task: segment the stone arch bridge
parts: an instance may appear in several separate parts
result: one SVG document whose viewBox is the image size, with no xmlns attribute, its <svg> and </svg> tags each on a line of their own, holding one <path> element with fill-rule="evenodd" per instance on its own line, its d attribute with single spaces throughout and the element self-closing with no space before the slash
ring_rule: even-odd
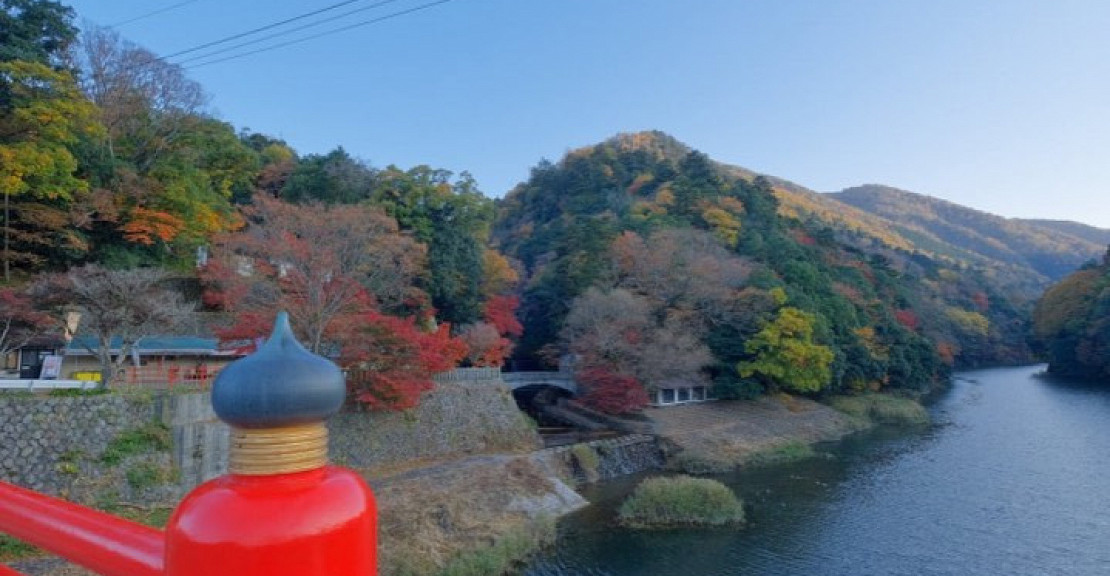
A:
<svg viewBox="0 0 1110 576">
<path fill-rule="evenodd" d="M 524 372 L 505 372 L 501 374 L 501 378 L 510 389 L 515 390 L 528 386 L 550 386 L 564 390 L 573 395 L 578 395 L 578 387 L 572 376 L 566 372 L 548 371 L 526 371 Z"/>
<path fill-rule="evenodd" d="M 572 376 L 568 372 L 544 371 L 502 372 L 499 368 L 462 368 L 435 375 L 434 380 L 440 383 L 455 383 L 465 385 L 491 385 L 502 382 L 513 391 L 532 386 L 547 386 L 562 390 L 573 396 L 578 395 L 578 387 Z"/>
</svg>

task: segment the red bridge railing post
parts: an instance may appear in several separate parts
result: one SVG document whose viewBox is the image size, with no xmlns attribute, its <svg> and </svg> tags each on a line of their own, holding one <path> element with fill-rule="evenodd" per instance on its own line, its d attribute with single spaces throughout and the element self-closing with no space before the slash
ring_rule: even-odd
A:
<svg viewBox="0 0 1110 576">
<path fill-rule="evenodd" d="M 285 313 L 279 314 L 271 339 L 254 354 L 223 368 L 212 387 L 213 405 L 218 416 L 231 426 L 230 473 L 199 486 L 182 501 L 170 519 L 165 535 L 165 575 L 170 576 L 376 576 L 377 572 L 377 515 L 373 495 L 363 479 L 351 470 L 327 465 L 327 430 L 323 421 L 340 409 L 346 394 L 343 375 L 333 363 L 304 349 L 294 338 Z"/>
</svg>

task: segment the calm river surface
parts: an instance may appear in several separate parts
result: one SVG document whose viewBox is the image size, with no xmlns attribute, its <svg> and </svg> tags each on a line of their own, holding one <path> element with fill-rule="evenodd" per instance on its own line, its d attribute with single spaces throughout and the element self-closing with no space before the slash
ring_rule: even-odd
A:
<svg viewBox="0 0 1110 576">
<path fill-rule="evenodd" d="M 596 576 L 837 575 L 1066 576 L 1110 575 L 1110 388 L 1059 382 L 1039 374 L 1044 366 L 982 370 L 957 374 L 954 388 L 932 406 L 935 426 L 914 431 L 884 429 L 859 435 L 825 449 L 826 456 L 798 463 L 720 477 L 745 499 L 751 523 L 742 529 L 685 530 L 654 532 L 627 531 L 613 526 L 614 509 L 639 479 L 611 483 L 586 494 L 595 505 L 562 520 L 556 550 L 534 562 L 525 573 L 530 576 Z"/>
</svg>

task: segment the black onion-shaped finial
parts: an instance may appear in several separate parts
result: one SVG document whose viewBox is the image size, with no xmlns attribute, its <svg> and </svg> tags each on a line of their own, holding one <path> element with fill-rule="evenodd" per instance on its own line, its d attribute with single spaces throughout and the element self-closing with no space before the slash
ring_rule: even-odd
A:
<svg viewBox="0 0 1110 576">
<path fill-rule="evenodd" d="M 344 375 L 334 363 L 305 349 L 293 335 L 286 311 L 278 314 L 272 335 L 256 352 L 229 365 L 220 372 L 213 385 L 212 404 L 220 419 L 233 426 L 244 428 L 270 428 L 322 421 L 339 410 L 345 398 Z"/>
</svg>

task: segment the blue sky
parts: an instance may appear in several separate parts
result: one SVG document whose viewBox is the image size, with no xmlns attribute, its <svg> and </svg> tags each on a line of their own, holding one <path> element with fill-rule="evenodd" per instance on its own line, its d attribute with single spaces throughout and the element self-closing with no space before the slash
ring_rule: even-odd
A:
<svg viewBox="0 0 1110 576">
<path fill-rule="evenodd" d="M 717 159 L 827 192 L 862 183 L 884 183 L 1007 216 L 1069 219 L 1110 228 L 1110 2 L 1098 0 L 455 0 L 420 12 L 294 46 L 189 71 L 206 88 L 216 115 L 232 124 L 284 138 L 301 153 L 325 152 L 339 145 L 375 166 L 427 164 L 456 171 L 469 170 L 489 196 L 503 196 L 541 158 L 557 159 L 569 149 L 599 141 L 619 132 L 659 128 Z M 339 2 L 335 0 L 195 0 L 174 10 L 118 27 L 121 33 L 163 55 Z M 70 0 L 80 19 L 107 25 L 175 4 L 180 0 Z M 397 0 L 392 4 L 344 19 L 352 23 L 420 5 L 428 0 Z M 366 0 L 328 14 L 373 4 Z"/>
</svg>

